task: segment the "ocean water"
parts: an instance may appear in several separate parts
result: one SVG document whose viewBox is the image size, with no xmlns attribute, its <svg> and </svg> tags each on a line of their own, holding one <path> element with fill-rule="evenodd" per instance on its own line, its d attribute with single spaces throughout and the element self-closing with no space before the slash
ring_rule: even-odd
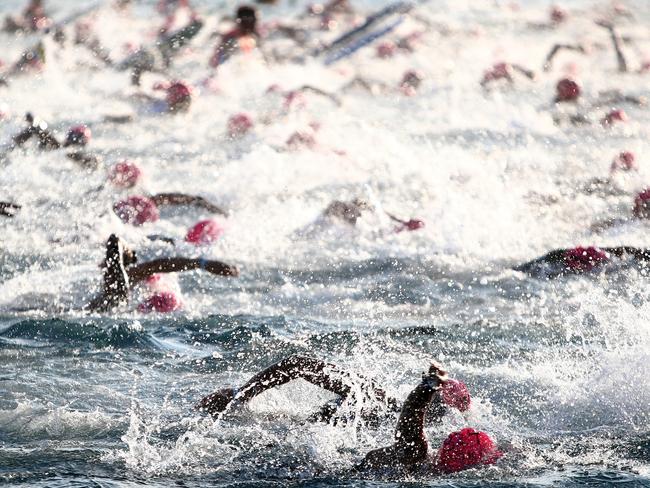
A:
<svg viewBox="0 0 650 488">
<path fill-rule="evenodd" d="M 514 272 L 511 267 L 555 248 L 582 245 L 647 245 L 648 223 L 631 221 L 598 232 L 596 222 L 630 216 L 635 193 L 649 183 L 649 108 L 623 104 L 630 121 L 614 127 L 555 125 L 552 114 L 572 111 L 552 105 L 555 82 L 568 73 L 580 78 L 585 91 L 580 109 L 597 120 L 611 107 L 598 104 L 599 91 L 618 89 L 633 96 L 650 96 L 649 73 L 618 74 L 606 31 L 593 23 L 612 9 L 608 1 L 566 1 L 570 21 L 555 30 L 533 27 L 547 20 L 550 1 L 428 1 L 389 38 L 424 31 L 414 53 L 380 61 L 370 47 L 328 69 L 317 59 L 266 64 L 256 52 L 231 59 L 212 80 L 208 62 L 218 17 L 231 12 L 236 2 L 197 2 L 208 20 L 207 28 L 175 62 L 169 77 L 192 81 L 196 96 L 190 113 L 157 117 L 134 94 L 126 73 L 101 67 L 83 47 L 54 48 L 44 71 L 16 77 L 0 90 L 0 144 L 7 144 L 30 109 L 62 135 L 71 124 L 86 122 L 94 132 L 90 150 L 104 158 L 98 170 L 82 170 L 61 152 L 15 151 L 0 164 L 0 198 L 24 206 L 16 218 L 0 220 L 0 484 L 42 487 L 227 486 L 383 487 L 424 486 L 650 486 L 650 289 L 647 276 L 634 270 L 545 281 Z M 474 405 L 467 416 L 451 412 L 439 427 L 427 431 L 433 449 L 452 431 L 468 425 L 491 433 L 506 455 L 495 465 L 444 477 L 383 479 L 350 471 L 369 450 L 391 443 L 395 421 L 369 427 L 356 420 L 341 424 L 312 424 L 305 419 L 332 396 L 300 380 L 260 396 L 240 411 L 214 421 L 191 408 L 203 395 L 222 387 L 241 384 L 253 374 L 290 354 L 311 354 L 373 379 L 394 396 L 404 398 L 435 357 L 472 390 Z M 112 231 L 122 236 L 143 260 L 161 256 L 206 256 L 239 265 L 241 277 L 227 280 L 198 271 L 164 277 L 182 299 L 182 309 L 170 314 L 144 314 L 137 310 L 146 290 L 135 290 L 129 303 L 108 314 L 88 314 L 81 309 L 99 291 L 104 242 Z M 137 228 L 121 223 L 110 207 L 128 194 L 149 194 L 177 190 L 201 195 L 229 210 L 224 237 L 211 247 L 197 248 L 182 241 L 189 227 L 208 213 L 189 209 L 163 210 L 160 221 Z M 357 89 L 341 94 L 342 107 L 309 93 L 304 106 L 267 125 L 258 122 L 282 103 L 265 92 L 274 83 L 288 89 L 307 84 L 335 93 L 355 75 L 396 87 L 406 69 L 420 69 L 426 77 L 418 94 L 407 98 L 394 88 L 376 96 Z M 115 60 L 124 56 L 124 44 L 153 43 L 159 19 L 152 20 L 151 2 L 141 2 L 126 16 L 101 6 L 94 27 Z M 621 1 L 633 15 L 615 20 L 629 40 L 625 50 L 634 71 L 650 56 L 649 2 Z M 366 198 L 379 210 L 360 219 L 356 228 L 318 221 L 321 212 L 333 199 Z M 483 71 L 502 59 L 536 70 L 539 78 L 481 90 Z M 124 192 L 105 185 L 107 168 L 124 159 L 136 160 L 146 176 L 139 188 Z M 612 158 L 621 150 L 635 151 L 640 171 L 615 176 L 609 189 L 587 192 L 589 181 L 607 176 Z M 229 115 L 246 110 L 256 121 L 254 132 L 235 142 L 224 133 Z M 315 150 L 284 151 L 290 133 L 320 123 Z M 0 35 L 0 58 L 7 65 L 38 37 Z M 541 72 L 543 58 L 555 42 L 583 42 L 589 54 L 562 52 L 549 73 Z M 290 21 L 306 4 L 292 1 L 261 9 L 265 20 Z M 426 221 L 421 231 L 400 233 L 381 210 Z M 63 19 L 95 2 L 47 1 L 55 19 Z M 131 113 L 137 120 L 124 126 L 103 122 L 105 115 Z M 302 55 L 300 49 L 278 40 L 267 43 L 280 54 Z M 1 1 L 0 15 L 16 12 L 24 1 Z M 354 2 L 363 13 L 387 5 L 387 1 Z M 176 238 L 177 247 L 145 238 L 152 233 Z M 336 32 L 313 31 L 309 41 L 334 38 Z M 164 76 L 149 73 L 142 84 L 145 91 Z"/>
</svg>

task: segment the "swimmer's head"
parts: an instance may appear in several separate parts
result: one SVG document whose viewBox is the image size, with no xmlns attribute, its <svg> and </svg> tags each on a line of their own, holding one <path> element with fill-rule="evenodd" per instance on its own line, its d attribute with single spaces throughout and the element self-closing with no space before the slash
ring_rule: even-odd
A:
<svg viewBox="0 0 650 488">
<path fill-rule="evenodd" d="M 453 379 L 449 379 L 442 384 L 441 391 L 441 396 L 444 403 L 451 407 L 455 408 L 462 412 L 467 411 L 471 405 L 471 397 L 468 389 L 463 382 Z"/>
<path fill-rule="evenodd" d="M 236 16 L 236 21 L 240 29 L 243 34 L 250 34 L 254 33 L 256 29 L 257 19 L 257 12 L 255 8 L 250 6 L 242 6 L 237 9 Z"/>
<path fill-rule="evenodd" d="M 79 125 L 73 127 L 68 130 L 64 143 L 64 147 L 71 146 L 71 145 L 84 146 L 88 144 L 90 140 L 92 135 L 91 130 L 87 126 L 83 125 Z"/>
<path fill-rule="evenodd" d="M 141 196 L 132 196 L 124 200 L 118 202 L 113 206 L 113 210 L 123 222 L 138 226 L 148 222 L 156 222 L 159 218 L 159 212 L 155 203 L 149 198 Z"/>
<path fill-rule="evenodd" d="M 216 220 L 205 220 L 199 222 L 189 229 L 185 237 L 185 241 L 196 245 L 205 245 L 210 244 L 218 240 L 224 233 L 224 228 Z"/>
<path fill-rule="evenodd" d="M 618 171 L 629 171 L 638 170 L 638 166 L 636 162 L 635 154 L 630 151 L 622 151 L 616 156 L 612 162 L 611 167 L 611 172 Z"/>
<path fill-rule="evenodd" d="M 579 246 L 564 252 L 563 259 L 565 266 L 570 270 L 578 273 L 590 271 L 609 261 L 609 254 L 594 246 L 584 247 Z"/>
<path fill-rule="evenodd" d="M 233 114 L 228 120 L 227 125 L 227 131 L 228 135 L 232 138 L 238 138 L 242 137 L 248 133 L 252 129 L 254 125 L 253 120 L 248 114 L 244 113 Z"/>
<path fill-rule="evenodd" d="M 485 432 L 477 431 L 471 428 L 465 428 L 460 431 L 452 432 L 445 440 L 438 453 L 437 460 L 437 465 L 439 469 L 445 473 L 454 473 L 477 466 L 491 464 L 497 461 L 502 455 L 492 438 Z"/>
<path fill-rule="evenodd" d="M 650 188 L 647 188 L 642 191 L 635 197 L 634 208 L 633 213 L 636 218 L 646 219 L 650 219 Z"/>
<path fill-rule="evenodd" d="M 404 74 L 400 83 L 401 88 L 409 87 L 416 90 L 418 89 L 424 79 L 424 75 L 421 71 L 417 70 L 407 70 Z"/>
<path fill-rule="evenodd" d="M 581 94 L 581 88 L 579 84 L 574 80 L 569 78 L 564 78 L 559 81 L 556 86 L 556 93 L 555 102 L 574 102 L 578 99 Z"/>
<path fill-rule="evenodd" d="M 568 17 L 568 13 L 565 9 L 558 5 L 553 5 L 550 10 L 549 14 L 550 22 L 556 25 L 566 21 Z"/>
<path fill-rule="evenodd" d="M 176 294 L 170 291 L 160 291 L 155 293 L 137 307 L 139 312 L 146 313 L 152 312 L 165 313 L 169 313 L 177 310 L 181 307 L 181 303 Z"/>
<path fill-rule="evenodd" d="M 177 80 L 169 85 L 166 90 L 166 99 L 170 112 L 186 112 L 190 107 L 192 99 L 192 88 L 187 84 Z"/>
<path fill-rule="evenodd" d="M 378 58 L 385 59 L 392 58 L 396 54 L 397 50 L 397 46 L 394 42 L 390 41 L 385 41 L 378 44 L 376 50 L 376 54 Z"/>
<path fill-rule="evenodd" d="M 314 149 L 317 145 L 316 137 L 313 130 L 302 130 L 300 131 L 296 131 L 287 139 L 286 143 L 286 147 L 291 150 L 308 149 Z"/>
<path fill-rule="evenodd" d="M 628 117 L 625 111 L 621 109 L 614 109 L 609 112 L 601 119 L 601 123 L 604 127 L 608 127 L 620 122 L 628 122 Z"/>
<path fill-rule="evenodd" d="M 114 165 L 109 172 L 108 177 L 109 181 L 115 186 L 121 188 L 134 188 L 142 178 L 142 172 L 136 164 L 127 160 L 121 162 Z"/>
</svg>

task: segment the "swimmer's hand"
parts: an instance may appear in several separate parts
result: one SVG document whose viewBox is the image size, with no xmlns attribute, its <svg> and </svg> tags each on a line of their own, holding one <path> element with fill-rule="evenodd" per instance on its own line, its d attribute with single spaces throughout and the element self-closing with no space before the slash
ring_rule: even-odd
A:
<svg viewBox="0 0 650 488">
<path fill-rule="evenodd" d="M 203 398 L 195 407 L 197 411 L 208 413 L 214 416 L 224 411 L 232 401 L 239 390 L 232 388 L 224 388 L 213 393 Z"/>
<path fill-rule="evenodd" d="M 428 371 L 422 375 L 422 382 L 433 388 L 438 388 L 446 382 L 448 378 L 447 373 L 444 369 L 441 364 L 435 361 L 432 361 Z"/>
</svg>

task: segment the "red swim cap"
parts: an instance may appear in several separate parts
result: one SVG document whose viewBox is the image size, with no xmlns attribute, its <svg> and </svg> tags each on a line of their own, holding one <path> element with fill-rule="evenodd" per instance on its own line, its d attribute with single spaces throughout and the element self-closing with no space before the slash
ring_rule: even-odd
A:
<svg viewBox="0 0 650 488">
<path fill-rule="evenodd" d="M 197 223 L 190 229 L 186 235 L 185 240 L 196 245 L 200 245 L 211 244 L 220 238 L 224 232 L 224 228 L 219 223 L 214 220 L 205 220 Z"/>
<path fill-rule="evenodd" d="M 183 111 L 188 110 L 191 102 L 192 92 L 190 86 L 183 82 L 177 81 L 171 84 L 166 90 L 166 100 L 170 110 L 173 111 Z"/>
<path fill-rule="evenodd" d="M 164 291 L 160 292 L 157 292 L 150 297 L 138 306 L 138 311 L 145 313 L 151 312 L 153 311 L 161 313 L 168 313 L 180 309 L 181 304 L 176 295 L 170 291 Z"/>
<path fill-rule="evenodd" d="M 229 136 L 233 138 L 241 137 L 249 132 L 253 128 L 254 124 L 252 118 L 247 114 L 243 113 L 239 113 L 231 116 L 228 121 L 227 126 L 227 131 Z"/>
<path fill-rule="evenodd" d="M 634 204 L 634 216 L 638 218 L 643 218 L 645 219 L 650 218 L 650 188 L 646 188 L 636 196 Z"/>
<path fill-rule="evenodd" d="M 487 433 L 475 430 L 471 428 L 465 428 L 460 431 L 451 433 L 445 440 L 438 453 L 437 465 L 444 473 L 453 473 L 479 465 L 491 464 L 501 457 L 502 453 L 498 451 L 495 443 Z"/>
<path fill-rule="evenodd" d="M 609 260 L 608 254 L 596 247 L 591 246 L 586 248 L 580 246 L 566 251 L 565 252 L 563 258 L 567 268 L 577 272 L 582 272 L 589 271 L 606 262 Z"/>
<path fill-rule="evenodd" d="M 140 169 L 135 163 L 125 160 L 113 166 L 110 171 L 108 177 L 110 182 L 114 185 L 121 188 L 132 188 L 139 182 L 142 176 L 142 173 Z"/>
<path fill-rule="evenodd" d="M 501 79 L 512 80 L 512 76 L 513 70 L 511 64 L 506 62 L 500 62 L 494 64 L 491 68 L 484 73 L 483 82 L 484 83 Z"/>
<path fill-rule="evenodd" d="M 442 399 L 446 404 L 463 412 L 469 409 L 471 404 L 471 399 L 469 391 L 465 384 L 463 382 L 453 379 L 448 379 L 442 386 L 441 393 Z"/>
<path fill-rule="evenodd" d="M 564 78 L 559 81 L 556 86 L 556 102 L 563 102 L 576 101 L 581 94 L 581 88 L 579 84 L 574 80 L 569 78 Z"/>
<path fill-rule="evenodd" d="M 155 203 L 149 198 L 141 196 L 131 196 L 125 200 L 119 201 L 113 206 L 113 210 L 123 222 L 138 226 L 148 222 L 156 222 L 159 218 L 159 212 Z"/>
<path fill-rule="evenodd" d="M 612 163 L 611 168 L 612 171 L 617 170 L 629 171 L 638 169 L 635 159 L 635 153 L 628 151 L 622 151 L 615 157 Z"/>
<path fill-rule="evenodd" d="M 90 140 L 92 135 L 91 131 L 87 126 L 83 125 L 78 125 L 70 128 L 66 135 L 64 146 L 76 145 L 83 146 L 87 145 Z"/>
</svg>

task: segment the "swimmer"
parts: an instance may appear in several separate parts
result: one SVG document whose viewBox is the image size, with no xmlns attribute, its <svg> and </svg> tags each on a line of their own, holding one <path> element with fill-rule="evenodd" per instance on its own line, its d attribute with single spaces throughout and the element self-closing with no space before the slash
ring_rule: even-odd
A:
<svg viewBox="0 0 650 488">
<path fill-rule="evenodd" d="M 265 391 L 288 383 L 294 380 L 301 379 L 338 395 L 337 399 L 324 405 L 318 412 L 310 417 L 310 421 L 330 422 L 347 398 L 360 394 L 362 398 L 354 398 L 362 404 L 360 415 L 364 420 L 375 423 L 385 416 L 399 412 L 400 408 L 398 400 L 390 396 L 372 381 L 362 376 L 347 371 L 337 366 L 312 357 L 293 355 L 267 368 L 254 376 L 239 388 L 223 388 L 203 398 L 196 406 L 198 410 L 217 417 L 227 409 L 239 407 Z M 427 419 L 433 422 L 439 422 L 450 406 L 464 412 L 469 409 L 471 402 L 470 394 L 463 383 L 455 380 L 450 380 L 447 387 L 435 393 L 441 397 L 439 401 L 433 403 L 427 411 Z"/>
<path fill-rule="evenodd" d="M 622 267 L 626 266 L 639 268 L 643 270 L 647 269 L 650 258 L 650 249 L 644 249 L 627 246 L 611 247 L 600 247 L 589 246 L 554 250 L 536 259 L 515 267 L 514 270 L 522 272 L 537 277 L 550 279 L 570 275 L 576 275 L 594 272 L 603 271 L 613 266 Z"/>
<path fill-rule="evenodd" d="M 0 202 L 0 216 L 11 218 L 15 216 L 17 212 L 21 209 L 21 205 L 16 204 L 9 202 Z"/>
<path fill-rule="evenodd" d="M 193 95 L 193 90 L 190 85 L 182 81 L 175 81 L 171 82 L 159 82 L 154 85 L 154 90 L 165 92 L 163 98 L 154 96 L 144 93 L 140 93 L 134 96 L 148 104 L 147 110 L 153 114 L 179 114 L 188 112 L 191 106 Z"/>
<path fill-rule="evenodd" d="M 189 195 L 181 193 L 161 193 L 150 197 L 140 196 L 132 196 L 118 202 L 113 205 L 113 211 L 123 222 L 138 226 L 159 220 L 159 206 L 181 206 L 190 205 L 214 213 L 227 216 L 227 212 L 218 206 L 213 204 L 204 198 L 200 196 Z"/>
<path fill-rule="evenodd" d="M 155 48 L 150 48 L 142 47 L 116 65 L 119 71 L 130 71 L 130 77 L 132 85 L 136 86 L 140 86 L 142 75 L 147 72 L 165 73 L 171 65 L 174 56 L 198 34 L 203 27 L 204 23 L 197 15 L 194 14 L 187 25 L 173 32 L 163 34 L 156 43 Z"/>
<path fill-rule="evenodd" d="M 376 209 L 367 202 L 358 198 L 356 198 L 351 201 L 341 201 L 337 200 L 330 203 L 327 208 L 323 211 L 323 216 L 335 219 L 343 222 L 352 226 L 356 225 L 358 219 L 362 216 L 364 212 L 372 212 Z M 395 230 L 396 233 L 406 230 L 412 231 L 422 229 L 426 224 L 420 219 L 414 219 L 404 220 L 399 218 L 388 212 L 383 212 L 392 220 L 400 225 Z"/>
<path fill-rule="evenodd" d="M 20 17 L 15 17 L 7 16 L 5 20 L 4 31 L 12 33 L 24 31 L 34 32 L 48 28 L 52 24 L 52 20 L 47 15 L 44 8 L 42 0 L 31 0 Z"/>
<path fill-rule="evenodd" d="M 639 220 L 644 221 L 650 219 L 650 188 L 645 188 L 635 196 L 634 203 L 632 208 L 631 217 L 617 218 L 610 218 L 596 223 L 592 225 L 591 230 L 595 232 L 603 231 L 609 228 L 627 223 L 633 220 Z"/>
<path fill-rule="evenodd" d="M 505 62 L 500 62 L 495 64 L 488 70 L 484 74 L 481 84 L 482 88 L 486 88 L 490 85 L 501 80 L 506 81 L 512 85 L 515 81 L 514 75 L 517 73 L 521 74 L 531 80 L 535 80 L 536 74 L 532 71 L 525 68 L 518 64 L 513 64 Z"/>
<path fill-rule="evenodd" d="M 99 157 L 89 153 L 83 149 L 90 142 L 92 135 L 91 129 L 84 125 L 80 125 L 74 126 L 69 129 L 63 142 L 60 142 L 49 128 L 47 123 L 34 117 L 29 111 L 25 117 L 28 127 L 19 133 L 12 137 L 12 141 L 11 150 L 22 146 L 34 137 L 37 140 L 38 148 L 42 150 L 56 150 L 61 148 L 74 147 L 80 148 L 69 152 L 65 154 L 70 160 L 74 161 L 84 167 L 93 169 L 97 167 L 101 161 Z"/>
<path fill-rule="evenodd" d="M 248 6 L 240 6 L 236 12 L 236 26 L 225 34 L 223 34 L 212 55 L 209 62 L 211 67 L 216 68 L 226 62 L 237 50 L 249 51 L 255 48 L 259 42 L 261 36 L 258 29 L 258 12 L 254 7 Z"/>
<path fill-rule="evenodd" d="M 129 249 L 120 238 L 112 233 L 106 244 L 106 257 L 102 264 L 103 272 L 103 284 L 101 294 L 90 302 L 88 306 L 89 311 L 104 312 L 127 301 L 129 292 L 133 286 L 158 273 L 170 273 L 187 271 L 197 269 L 202 269 L 219 276 L 239 276 L 238 267 L 214 260 L 198 259 L 181 257 L 156 259 L 145 263 L 137 264 L 137 258 L 135 252 Z"/>
<path fill-rule="evenodd" d="M 443 406 L 445 386 L 449 381 L 446 372 L 434 361 L 427 372 L 423 374 L 422 380 L 408 396 L 401 410 L 395 432 L 395 442 L 390 446 L 369 452 L 361 463 L 355 468 L 359 471 L 397 471 L 407 474 L 449 474 L 475 467 L 493 464 L 503 455 L 487 433 L 468 428 L 449 434 L 437 453 L 430 452 L 430 448 L 424 428 L 427 412 Z"/>
</svg>

